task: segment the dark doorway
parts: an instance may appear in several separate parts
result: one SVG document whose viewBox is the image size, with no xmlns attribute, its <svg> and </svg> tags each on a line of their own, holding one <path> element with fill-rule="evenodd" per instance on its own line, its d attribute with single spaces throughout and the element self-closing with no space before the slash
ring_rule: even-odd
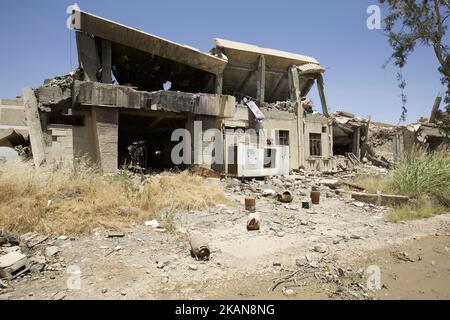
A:
<svg viewBox="0 0 450 320">
<path fill-rule="evenodd" d="M 180 117 L 168 115 L 152 116 L 121 113 L 119 116 L 119 168 L 126 168 L 134 170 L 155 171 L 160 171 L 175 167 L 171 160 L 171 153 L 172 149 L 179 141 L 171 141 L 171 136 L 173 131 L 180 128 L 185 128 L 186 119 Z"/>
</svg>

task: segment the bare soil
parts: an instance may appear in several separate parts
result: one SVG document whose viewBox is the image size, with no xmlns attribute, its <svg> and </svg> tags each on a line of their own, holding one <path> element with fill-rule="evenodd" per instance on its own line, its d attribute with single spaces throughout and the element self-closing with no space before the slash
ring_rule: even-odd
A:
<svg viewBox="0 0 450 320">
<path fill-rule="evenodd" d="M 347 196 L 323 189 L 321 203 L 308 210 L 301 208 L 301 201 L 304 196 L 300 185 L 292 203 L 284 204 L 270 197 L 260 196 L 260 190 L 269 186 L 258 184 L 247 190 L 228 192 L 231 203 L 200 211 L 179 212 L 176 219 L 177 234 L 157 231 L 144 225 L 134 225 L 125 231 L 125 237 L 108 238 L 108 230 L 97 230 L 96 234 L 59 240 L 55 237 L 40 248 L 43 252 L 48 245 L 57 245 L 61 249 L 51 264 L 55 270 L 29 274 L 8 283 L 8 287 L 0 292 L 0 299 L 292 299 L 413 299 L 450 299 L 450 213 L 427 219 L 396 224 L 385 222 L 383 216 L 389 209 L 367 205 L 358 208 Z M 333 281 L 324 281 L 315 276 L 330 265 L 339 266 L 348 274 L 364 272 L 369 265 L 379 265 L 383 289 L 374 292 L 362 289 L 358 293 L 355 283 L 351 284 L 350 296 L 342 294 L 342 287 Z M 311 273 L 298 285 L 283 283 L 273 291 L 269 291 L 273 279 L 297 269 L 296 259 L 306 254 L 311 261 L 325 261 L 324 267 Z M 197 261 L 190 256 L 189 236 L 197 231 L 207 237 L 211 251 L 210 261 Z M 250 194 L 257 195 L 257 211 L 262 221 L 261 230 L 248 232 L 246 228 L 247 212 L 243 209 L 244 197 Z M 80 267 L 81 289 L 68 289 L 67 282 L 74 275 L 66 272 L 68 266 Z M 324 244 L 327 252 L 316 252 L 313 247 L 318 244 Z"/>
</svg>

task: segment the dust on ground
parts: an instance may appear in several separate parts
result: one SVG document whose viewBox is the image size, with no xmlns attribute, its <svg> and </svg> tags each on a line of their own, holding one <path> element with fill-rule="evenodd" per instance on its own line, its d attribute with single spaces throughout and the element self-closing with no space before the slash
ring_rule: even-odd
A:
<svg viewBox="0 0 450 320">
<path fill-rule="evenodd" d="M 8 283 L 0 292 L 0 299 L 261 299 L 351 299 L 416 298 L 445 299 L 449 297 L 450 284 L 449 263 L 449 241 L 450 213 L 426 219 L 395 224 L 384 221 L 383 216 L 389 209 L 355 202 L 344 193 L 321 185 L 321 203 L 309 209 L 302 209 L 302 200 L 308 196 L 308 187 L 319 178 L 312 176 L 287 176 L 243 183 L 235 180 L 222 180 L 231 202 L 200 211 L 178 212 L 176 220 L 178 230 L 176 234 L 161 232 L 149 226 L 135 224 L 125 231 L 123 236 L 111 237 L 110 231 L 99 229 L 92 235 L 69 237 L 64 240 L 54 237 L 36 247 L 33 254 L 44 252 L 48 246 L 56 246 L 60 251 L 47 260 L 43 271 L 30 273 Z M 194 233 L 200 233 L 207 237 L 211 251 L 210 261 L 197 261 L 191 256 L 188 238 Z M 256 196 L 257 211 L 263 221 L 259 231 L 246 231 L 247 213 L 244 209 L 244 198 L 250 195 Z M 365 285 L 368 265 L 380 266 L 383 288 L 379 291 L 369 291 Z M 267 188 L 272 188 L 278 192 L 287 189 L 293 190 L 294 201 L 287 203 L 278 202 L 273 196 L 267 196 Z M 286 274 L 290 281 L 283 281 L 272 291 L 273 279 L 282 279 Z M 78 280 L 79 288 L 69 289 L 68 284 Z"/>
</svg>

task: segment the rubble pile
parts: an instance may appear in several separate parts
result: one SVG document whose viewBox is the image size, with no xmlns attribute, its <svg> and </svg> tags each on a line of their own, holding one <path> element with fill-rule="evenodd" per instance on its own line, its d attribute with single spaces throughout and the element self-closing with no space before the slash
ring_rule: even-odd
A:
<svg viewBox="0 0 450 320">
<path fill-rule="evenodd" d="M 53 79 L 48 79 L 44 81 L 44 87 L 59 87 L 64 90 L 64 89 L 71 88 L 74 81 L 77 80 L 82 80 L 83 69 L 77 68 L 76 70 L 66 75 L 54 77 Z"/>
<path fill-rule="evenodd" d="M 57 273 L 65 269 L 66 265 L 64 257 L 60 256 L 61 247 L 59 245 L 69 237 L 61 236 L 53 240 L 47 235 L 43 235 L 33 232 L 26 233 L 20 237 L 13 235 L 4 230 L 0 230 L 0 294 L 12 291 L 10 283 L 14 284 L 21 280 L 36 280 L 49 273 Z"/>
<path fill-rule="evenodd" d="M 294 107 L 295 105 L 296 104 L 290 101 L 277 101 L 279 102 L 268 104 L 270 103 L 264 103 L 263 108 L 267 110 L 276 110 L 292 113 L 296 112 L 295 111 Z"/>
<path fill-rule="evenodd" d="M 390 128 L 379 127 L 375 125 L 371 125 L 370 128 L 370 133 L 368 143 L 374 148 L 385 144 L 388 143 L 392 142 L 393 139 L 395 135 L 395 131 L 394 127 Z"/>
</svg>

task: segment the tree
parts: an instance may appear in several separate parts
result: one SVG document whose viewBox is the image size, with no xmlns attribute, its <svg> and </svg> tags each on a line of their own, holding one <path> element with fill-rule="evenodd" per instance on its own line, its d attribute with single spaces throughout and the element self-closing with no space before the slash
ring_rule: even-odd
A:
<svg viewBox="0 0 450 320">
<path fill-rule="evenodd" d="M 402 91 L 401 97 L 403 105 L 402 115 L 403 119 L 406 114 L 406 98 L 404 91 L 406 84 L 403 78 L 401 70 L 407 63 L 409 55 L 419 46 L 427 46 L 433 48 L 436 57 L 439 64 L 439 71 L 441 75 L 441 82 L 447 89 L 444 101 L 446 105 L 447 112 L 450 113 L 450 58 L 449 54 L 450 50 L 445 38 L 448 27 L 448 19 L 450 15 L 450 0 L 379 0 L 381 4 L 386 6 L 388 10 L 388 14 L 384 20 L 385 24 L 384 28 L 388 36 L 388 41 L 393 50 L 393 52 L 388 62 L 392 62 L 401 69 L 397 76 L 400 83 L 399 86 Z"/>
</svg>

